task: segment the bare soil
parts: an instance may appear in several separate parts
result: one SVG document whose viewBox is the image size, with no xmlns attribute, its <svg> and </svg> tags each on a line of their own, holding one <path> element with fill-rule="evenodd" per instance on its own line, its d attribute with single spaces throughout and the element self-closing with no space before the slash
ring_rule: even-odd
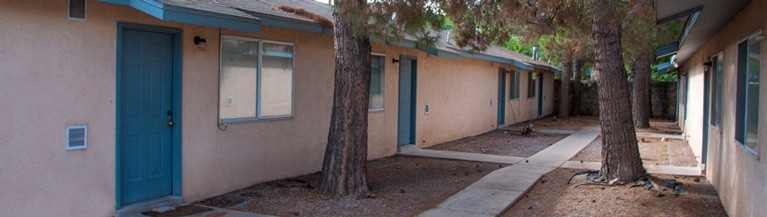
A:
<svg viewBox="0 0 767 217">
<path fill-rule="evenodd" d="M 644 165 L 688 166 L 691 167 L 697 166 L 697 162 L 691 149 L 686 140 L 668 139 L 662 142 L 660 138 L 638 138 L 639 140 L 638 144 L 641 157 Z M 595 162 L 601 162 L 602 138 L 600 136 L 583 149 L 575 156 L 570 160 L 574 161 Z"/>
<path fill-rule="evenodd" d="M 427 149 L 477 153 L 499 155 L 521 157 L 527 158 L 557 142 L 565 138 L 567 135 L 534 132 L 527 136 L 523 136 L 518 132 L 503 130 L 495 130 L 490 132 L 479 135 L 443 143 L 427 148 Z"/>
<path fill-rule="evenodd" d="M 400 156 L 396 156 L 368 162 L 367 175 L 371 193 L 358 197 L 337 197 L 318 194 L 319 173 L 263 183 L 198 202 L 200 204 L 261 214 L 280 216 L 413 216 L 433 207 L 492 171 L 505 166 L 498 164 Z M 557 169 L 544 176 L 536 186 L 502 216 L 727 216 L 715 190 L 704 177 L 656 175 L 664 179 L 675 179 L 686 192 L 681 193 L 668 190 L 655 192 L 641 187 L 585 185 L 573 189 L 576 184 L 586 182 L 585 178 L 577 177 L 571 185 L 566 181 L 579 170 L 567 169 Z M 483 134 L 445 143 L 432 147 L 434 149 L 528 157 L 565 137 L 564 135 L 549 135 L 537 132 L 530 137 L 523 137 L 517 132 L 498 130 Z M 695 166 L 695 161 L 686 143 L 680 139 L 662 142 L 658 139 L 644 138 L 644 143 L 640 138 L 640 151 L 645 164 Z M 532 122 L 535 129 L 578 130 L 586 126 L 599 126 L 598 117 L 582 116 L 565 121 L 549 117 L 511 126 L 524 126 Z M 599 161 L 601 138 L 587 147 L 573 160 Z M 636 131 L 641 132 L 668 133 L 679 129 L 672 123 L 653 120 L 651 129 Z"/>
<path fill-rule="evenodd" d="M 556 169 L 542 177 L 538 184 L 506 212 L 500 216 L 518 216 L 532 217 L 539 216 L 582 216 L 586 217 L 601 216 L 664 216 L 687 217 L 709 216 L 714 217 L 727 215 L 715 190 L 707 180 L 703 177 L 656 175 L 656 177 L 666 180 L 675 180 L 681 183 L 685 193 L 674 192 L 670 190 L 660 191 L 647 190 L 642 187 L 628 187 L 632 185 L 607 186 L 595 185 L 584 185 L 574 188 L 576 184 L 585 182 L 585 178 L 575 178 L 571 184 L 567 184 L 567 179 L 580 170 L 566 169 Z"/>
<path fill-rule="evenodd" d="M 668 134 L 672 134 L 681 135 L 682 131 L 676 123 L 668 121 L 669 120 L 656 119 L 652 119 L 650 122 L 650 128 L 641 129 L 637 128 L 635 132 L 642 133 L 653 133 Z"/>
<path fill-rule="evenodd" d="M 599 126 L 600 122 L 598 116 L 573 116 L 566 120 L 559 119 L 555 116 L 552 116 L 523 122 L 510 125 L 510 128 L 514 129 L 518 129 L 519 127 L 528 126 L 529 124 L 533 124 L 533 128 L 537 130 L 542 129 L 565 130 L 578 130 L 586 126 Z"/>
<path fill-rule="evenodd" d="M 281 180 L 263 183 L 198 202 L 200 204 L 254 213 L 281 216 L 412 216 L 434 207 L 446 199 L 492 171 L 506 166 L 499 164 L 400 156 L 394 156 L 367 162 L 368 185 L 372 192 L 368 195 L 357 197 L 337 197 L 318 194 L 316 189 L 319 181 L 319 173 Z"/>
</svg>

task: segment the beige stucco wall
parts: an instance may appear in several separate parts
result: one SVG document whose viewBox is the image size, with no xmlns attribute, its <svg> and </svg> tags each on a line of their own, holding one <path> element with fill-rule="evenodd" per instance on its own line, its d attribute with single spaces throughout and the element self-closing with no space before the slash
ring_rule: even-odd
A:
<svg viewBox="0 0 767 217">
<path fill-rule="evenodd" d="M 123 22 L 182 29 L 182 195 L 186 201 L 194 201 L 266 181 L 311 173 L 320 170 L 326 142 L 332 99 L 333 69 L 333 45 L 331 35 L 308 33 L 264 26 L 261 33 L 252 33 L 162 21 L 131 8 L 89 0 L 87 22 L 66 19 L 66 1 L 29 0 L 25 1 L 0 1 L 0 102 L 0 184 L 0 216 L 111 216 L 115 210 L 115 151 L 116 50 L 117 22 Z M 424 52 L 400 47 L 374 45 L 374 52 L 386 54 L 387 60 L 404 55 L 418 58 L 417 135 L 418 146 L 423 147 L 496 129 L 497 71 L 500 64 L 471 58 L 452 60 L 433 56 L 427 59 Z M 294 83 L 293 96 L 294 117 L 286 119 L 229 124 L 226 131 L 219 130 L 218 124 L 220 34 L 291 43 L 295 45 Z M 397 122 L 398 65 L 387 61 L 385 79 L 385 109 L 369 113 L 369 160 L 396 154 Z M 66 126 L 88 124 L 88 149 L 75 151 L 65 151 Z M 199 51 L 191 41 L 196 35 L 207 39 L 206 51 Z M 553 75 L 546 75 L 545 92 L 546 100 L 551 99 Z M 552 102 L 546 101 L 543 113 L 551 113 Z M 528 105 L 519 105 L 534 114 L 535 103 Z M 520 94 L 521 102 L 527 101 L 525 89 L 522 85 Z M 431 112 L 427 116 L 423 110 L 426 103 L 431 104 Z M 519 79 L 527 79 L 523 72 Z M 507 124 L 518 122 L 507 119 Z"/>
<path fill-rule="evenodd" d="M 531 71 L 524 70 L 512 66 L 505 69 L 517 70 L 520 72 L 519 79 L 519 99 L 507 99 L 511 89 L 511 81 L 510 74 L 507 74 L 506 101 L 505 125 L 510 125 L 521 122 L 538 118 L 538 97 L 543 97 L 543 103 L 542 116 L 546 116 L 553 113 L 554 100 L 553 95 L 554 73 L 547 71 L 537 71 L 537 73 L 544 73 L 544 79 L 543 94 L 538 93 L 538 87 L 535 88 L 536 93 L 535 97 L 528 97 L 528 90 L 529 86 L 528 81 Z"/>
<path fill-rule="evenodd" d="M 767 26 L 767 17 L 762 13 L 767 7 L 767 0 L 756 0 L 752 2 L 690 58 L 682 67 L 682 71 L 688 71 L 690 75 L 690 87 L 689 110 L 686 127 L 687 135 L 693 150 L 702 149 L 702 122 L 697 120 L 702 120 L 703 97 L 709 97 L 703 95 L 703 59 L 722 53 L 724 77 L 722 110 L 722 126 L 720 130 L 709 126 L 708 151 L 706 173 L 707 177 L 718 191 L 723 204 L 730 216 L 760 216 L 767 212 L 767 207 L 763 205 L 767 198 L 767 162 L 764 158 L 767 154 L 767 130 L 767 105 L 767 70 L 767 56 L 763 52 L 761 61 L 760 104 L 759 131 L 758 148 L 756 157 L 748 153 L 734 141 L 735 121 L 736 92 L 738 87 L 736 83 L 737 67 L 737 44 L 751 34 Z M 767 48 L 763 40 L 762 51 Z"/>
</svg>

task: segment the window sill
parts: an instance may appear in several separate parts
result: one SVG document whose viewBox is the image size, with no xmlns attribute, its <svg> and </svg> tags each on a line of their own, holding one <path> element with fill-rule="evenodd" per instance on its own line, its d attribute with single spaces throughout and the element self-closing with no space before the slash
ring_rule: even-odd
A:
<svg viewBox="0 0 767 217">
<path fill-rule="evenodd" d="M 744 150 L 747 153 L 756 159 L 759 160 L 759 157 L 757 152 L 749 147 L 736 140 L 735 139 L 735 144 L 740 148 Z"/>
<path fill-rule="evenodd" d="M 711 129 L 715 130 L 717 133 L 721 134 L 722 132 L 720 128 L 716 126 L 712 125 L 709 125 Z"/>
<path fill-rule="evenodd" d="M 515 98 L 513 99 L 509 99 L 509 101 L 518 101 L 521 99 L 519 98 Z"/>
<path fill-rule="evenodd" d="M 254 118 L 235 118 L 231 119 L 219 120 L 219 124 L 238 124 L 256 122 L 276 121 L 283 120 L 293 119 L 294 115 L 289 115 L 291 116 L 281 116 L 277 117 L 261 118 L 260 119 Z"/>
<path fill-rule="evenodd" d="M 386 110 L 382 108 L 380 109 L 370 109 L 369 108 L 368 113 L 381 113 L 385 111 Z"/>
</svg>

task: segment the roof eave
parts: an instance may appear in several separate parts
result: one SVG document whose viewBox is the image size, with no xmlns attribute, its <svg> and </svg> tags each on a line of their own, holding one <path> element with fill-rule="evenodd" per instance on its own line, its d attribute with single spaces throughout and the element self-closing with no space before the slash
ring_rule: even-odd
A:
<svg viewBox="0 0 767 217">
<path fill-rule="evenodd" d="M 236 16 L 212 12 L 179 7 L 163 4 L 154 0 L 99 0 L 102 2 L 128 6 L 148 14 L 161 20 L 207 26 L 220 28 L 224 28 L 259 33 L 261 30 L 261 24 L 262 20 L 256 17 L 250 18 Z"/>
</svg>

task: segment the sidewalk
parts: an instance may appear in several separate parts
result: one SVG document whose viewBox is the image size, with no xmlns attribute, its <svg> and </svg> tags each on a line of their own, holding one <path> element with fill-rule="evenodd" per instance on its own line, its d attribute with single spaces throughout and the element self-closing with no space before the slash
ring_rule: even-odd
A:
<svg viewBox="0 0 767 217">
<path fill-rule="evenodd" d="M 545 174 L 563 165 L 598 136 L 599 132 L 599 127 L 586 127 L 528 158 L 523 158 L 503 156 L 465 153 L 418 149 L 412 146 L 401 148 L 400 154 L 404 155 L 455 159 L 479 161 L 485 161 L 499 163 L 508 163 L 513 165 L 492 172 L 468 187 L 449 198 L 437 206 L 418 215 L 423 217 L 436 216 L 444 217 L 459 216 L 494 216 L 499 215 L 523 196 Z"/>
</svg>

